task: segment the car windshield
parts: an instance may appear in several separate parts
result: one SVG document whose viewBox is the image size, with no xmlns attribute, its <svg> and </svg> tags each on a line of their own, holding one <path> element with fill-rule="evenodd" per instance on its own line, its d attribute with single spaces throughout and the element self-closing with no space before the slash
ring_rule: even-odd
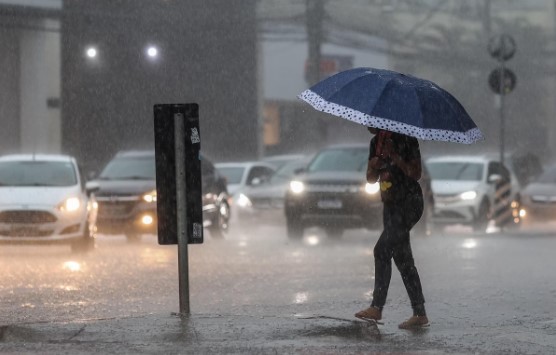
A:
<svg viewBox="0 0 556 355">
<path fill-rule="evenodd" d="M 75 170 L 73 164 L 69 162 L 47 161 L 10 161 L 0 163 L 0 186 L 72 186 L 77 184 L 77 179 Z"/>
<path fill-rule="evenodd" d="M 541 175 L 539 177 L 537 181 L 538 182 L 544 184 L 552 184 L 556 183 L 556 167 L 554 167 L 546 171 Z"/>
<path fill-rule="evenodd" d="M 448 180 L 471 181 L 480 181 L 483 174 L 483 164 L 478 163 L 458 162 L 431 162 L 427 164 L 427 168 L 432 180 Z"/>
<path fill-rule="evenodd" d="M 356 172 L 363 171 L 367 168 L 368 155 L 369 153 L 367 148 L 339 148 L 337 149 L 328 149 L 319 153 L 309 165 L 308 170 L 310 172 L 341 171 L 350 172 L 348 171 Z"/>
<path fill-rule="evenodd" d="M 296 170 L 301 168 L 306 165 L 306 160 L 296 161 L 290 162 L 285 164 L 274 173 L 271 177 L 269 181 L 270 184 L 277 184 L 286 183 L 290 181 Z"/>
<path fill-rule="evenodd" d="M 245 169 L 244 167 L 230 166 L 221 166 L 217 168 L 220 174 L 224 176 L 226 179 L 228 184 L 238 184 L 241 182 Z"/>
<path fill-rule="evenodd" d="M 156 168 L 154 156 L 143 156 L 141 157 L 118 157 L 111 161 L 105 168 L 100 175 L 100 179 L 107 180 L 156 180 Z"/>
</svg>

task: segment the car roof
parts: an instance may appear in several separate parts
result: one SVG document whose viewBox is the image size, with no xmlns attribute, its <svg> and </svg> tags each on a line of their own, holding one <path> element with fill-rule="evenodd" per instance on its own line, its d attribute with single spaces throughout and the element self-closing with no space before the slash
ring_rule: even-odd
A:
<svg viewBox="0 0 556 355">
<path fill-rule="evenodd" d="M 473 162 L 482 163 L 494 161 L 498 161 L 494 155 L 484 154 L 478 155 L 451 155 L 435 156 L 427 158 L 425 162 Z"/>
<path fill-rule="evenodd" d="M 321 151 L 333 149 L 355 149 L 353 148 L 360 149 L 369 149 L 369 143 L 342 143 L 338 144 L 334 144 L 324 147 L 318 151 Z"/>
<path fill-rule="evenodd" d="M 263 161 L 270 162 L 277 160 L 287 160 L 292 159 L 292 160 L 304 158 L 307 155 L 303 154 L 285 154 L 281 155 L 273 155 L 262 158 Z"/>
<path fill-rule="evenodd" d="M 250 167 L 255 165 L 268 167 L 274 169 L 274 166 L 271 164 L 266 162 L 256 161 L 244 161 L 240 162 L 222 162 L 213 164 L 218 168 L 221 167 Z"/>
<path fill-rule="evenodd" d="M 59 154 L 43 154 L 45 153 L 37 154 L 33 154 L 15 154 L 5 155 L 0 157 L 0 161 L 55 161 L 68 162 L 75 161 L 74 157 L 69 155 Z"/>
<path fill-rule="evenodd" d="M 155 156 L 155 151 L 153 150 L 131 150 L 127 151 L 121 151 L 116 154 L 116 157 L 151 157 Z"/>
<path fill-rule="evenodd" d="M 138 158 L 155 157 L 155 151 L 154 149 L 148 150 L 150 149 L 147 149 L 143 150 L 131 150 L 119 151 L 116 155 L 115 157 L 121 157 Z M 210 159 L 205 155 L 201 152 L 200 153 L 202 160 L 206 160 L 210 161 Z"/>
</svg>

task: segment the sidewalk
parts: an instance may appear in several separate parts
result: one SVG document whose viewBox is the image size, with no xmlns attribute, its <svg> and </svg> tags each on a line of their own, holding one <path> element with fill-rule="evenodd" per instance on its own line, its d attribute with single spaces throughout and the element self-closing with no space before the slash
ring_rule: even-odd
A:
<svg viewBox="0 0 556 355">
<path fill-rule="evenodd" d="M 458 351 L 434 342 L 427 335 L 428 329 L 414 334 L 385 326 L 378 328 L 356 320 L 323 318 L 317 315 L 266 316 L 232 315 L 193 315 L 184 319 L 172 314 L 158 314 L 138 317 L 90 320 L 65 323 L 37 323 L 0 326 L 0 353 L 101 354 L 113 353 L 148 354 L 305 354 L 374 353 L 419 354 L 471 353 Z"/>
</svg>

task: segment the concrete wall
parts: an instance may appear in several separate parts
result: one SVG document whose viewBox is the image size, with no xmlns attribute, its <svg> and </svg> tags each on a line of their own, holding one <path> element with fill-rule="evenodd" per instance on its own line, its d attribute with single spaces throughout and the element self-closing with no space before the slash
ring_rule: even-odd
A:
<svg viewBox="0 0 556 355">
<path fill-rule="evenodd" d="M 156 2 L 145 0 L 96 1 L 74 0 L 65 2 L 65 14 L 62 27 L 62 127 L 64 148 L 81 158 L 86 164 L 98 168 L 119 150 L 153 146 L 153 104 L 196 102 L 200 105 L 202 148 L 204 153 L 216 160 L 256 158 L 258 150 L 258 120 L 260 111 L 257 76 L 257 47 L 255 9 L 255 0 L 200 0 L 173 2 Z M 146 60 L 144 49 L 149 43 L 158 46 L 161 56 L 155 61 Z M 88 45 L 98 46 L 98 57 L 89 61 L 84 54 Z"/>
<path fill-rule="evenodd" d="M 0 131 L 0 153 L 27 152 L 60 152 L 61 146 L 60 123 L 60 115 L 59 108 L 49 107 L 48 102 L 56 103 L 60 95 L 60 38 L 59 33 L 52 31 L 41 31 L 42 26 L 56 26 L 56 20 L 26 19 L 15 21 L 11 17 L 11 26 L 0 27 L 0 68 L 0 120 L 2 124 Z"/>
<path fill-rule="evenodd" d="M 19 90 L 19 36 L 18 32 L 12 29 L 8 29 L 0 28 L 0 43 L 2 43 L 0 50 L 0 120 L 1 124 L 0 135 L 0 154 L 4 154 L 19 149 L 19 113 L 20 109 Z"/>
<path fill-rule="evenodd" d="M 56 103 L 60 96 L 60 34 L 52 32 L 30 31 L 21 31 L 20 42 L 20 100 L 21 104 L 20 113 L 20 147 L 23 152 L 38 152 L 57 153 L 61 152 L 60 115 L 60 110 Z M 44 23 L 50 20 L 39 20 Z"/>
</svg>

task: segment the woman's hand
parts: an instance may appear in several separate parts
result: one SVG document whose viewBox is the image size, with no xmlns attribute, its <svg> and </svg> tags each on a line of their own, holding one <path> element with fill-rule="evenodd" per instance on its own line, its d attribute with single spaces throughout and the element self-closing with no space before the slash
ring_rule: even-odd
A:
<svg viewBox="0 0 556 355">
<path fill-rule="evenodd" d="M 368 163 L 366 175 L 367 182 L 372 183 L 378 182 L 377 181 L 379 177 L 379 173 L 380 169 L 382 169 L 384 165 L 384 161 L 380 158 L 378 157 L 374 157 L 367 161 L 369 162 Z"/>
<path fill-rule="evenodd" d="M 376 156 L 370 159 L 368 164 L 369 166 L 370 167 L 375 170 L 379 170 L 385 167 L 385 161 L 381 158 Z"/>
</svg>

